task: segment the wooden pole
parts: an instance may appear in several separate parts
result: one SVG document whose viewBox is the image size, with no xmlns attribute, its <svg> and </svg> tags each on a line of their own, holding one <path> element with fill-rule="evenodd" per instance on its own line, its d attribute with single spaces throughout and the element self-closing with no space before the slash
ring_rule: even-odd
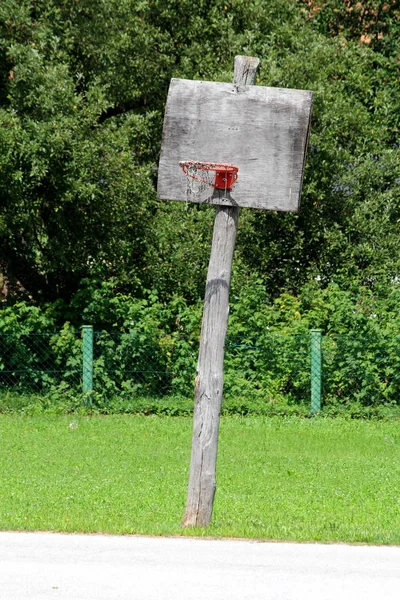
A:
<svg viewBox="0 0 400 600">
<path fill-rule="evenodd" d="M 206 286 L 195 392 L 194 416 L 191 461 L 186 508 L 182 523 L 183 527 L 206 527 L 211 521 L 216 485 L 216 467 L 220 416 L 223 394 L 223 369 L 224 349 L 229 309 L 229 289 L 240 208 L 217 206 Z M 235 58 L 234 78 L 233 83 L 238 87 L 254 84 L 259 61 L 257 58 L 239 56 Z"/>
</svg>

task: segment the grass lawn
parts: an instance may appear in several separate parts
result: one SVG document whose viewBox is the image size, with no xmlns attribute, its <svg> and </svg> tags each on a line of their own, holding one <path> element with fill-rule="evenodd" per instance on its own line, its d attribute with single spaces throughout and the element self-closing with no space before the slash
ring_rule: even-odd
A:
<svg viewBox="0 0 400 600">
<path fill-rule="evenodd" d="M 182 530 L 180 523 L 184 509 L 189 463 L 192 420 L 185 417 L 110 416 L 105 417 L 65 417 L 44 415 L 35 417 L 0 416 L 0 530 L 40 530 L 170 535 L 174 534 L 243 537 L 286 540 L 362 542 L 380 544 L 400 544 L 400 427 L 398 422 L 349 421 L 326 419 L 243 417 L 224 417 L 221 421 L 217 492 L 212 525 L 206 530 Z"/>
</svg>

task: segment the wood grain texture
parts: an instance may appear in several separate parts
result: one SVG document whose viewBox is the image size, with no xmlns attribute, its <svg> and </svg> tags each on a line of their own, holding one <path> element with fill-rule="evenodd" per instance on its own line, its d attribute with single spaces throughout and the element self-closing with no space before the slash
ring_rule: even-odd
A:
<svg viewBox="0 0 400 600">
<path fill-rule="evenodd" d="M 259 59 L 255 57 L 241 56 L 236 56 L 234 62 L 234 71 L 233 84 L 240 87 L 254 84 L 256 80 L 256 74 L 260 63 Z"/>
<path fill-rule="evenodd" d="M 233 257 L 240 209 L 236 208 L 218 206 L 214 227 L 211 253 L 207 277 L 197 374 L 195 384 L 195 397 L 191 461 L 186 509 L 183 521 L 183 526 L 203 527 L 208 525 L 211 519 L 216 485 L 216 466 L 220 415 L 223 396 L 223 371 L 224 349 L 229 309 L 229 291 Z"/>
<path fill-rule="evenodd" d="M 312 106 L 313 94 L 307 91 L 273 88 L 249 85 L 249 77 L 254 74 L 254 65 L 244 67 L 239 56 L 237 73 L 244 78 L 231 84 L 177 79 L 171 81 L 165 113 L 162 150 L 158 175 L 158 194 L 160 199 L 187 201 L 186 179 L 179 166 L 180 160 L 193 160 L 229 163 L 239 166 L 239 179 L 231 193 L 231 199 L 209 198 L 204 201 L 209 203 L 274 210 L 297 211 L 299 206 L 302 180 Z"/>
<path fill-rule="evenodd" d="M 229 207 L 217 206 L 206 287 L 196 381 L 191 460 L 186 508 L 182 522 L 183 526 L 204 527 L 210 523 L 216 487 L 216 468 L 220 415 L 223 396 L 223 372 L 224 350 L 229 310 L 229 292 L 233 258 L 237 232 L 240 209 L 234 206 Z M 259 61 L 252 57 L 235 57 L 234 85 L 250 84 L 254 82 Z"/>
</svg>

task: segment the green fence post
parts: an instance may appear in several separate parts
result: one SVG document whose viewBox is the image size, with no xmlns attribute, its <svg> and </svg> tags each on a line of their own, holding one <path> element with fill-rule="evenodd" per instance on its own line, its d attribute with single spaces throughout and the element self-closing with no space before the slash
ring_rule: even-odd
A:
<svg viewBox="0 0 400 600">
<path fill-rule="evenodd" d="M 86 395 L 89 402 L 93 388 L 93 326 L 85 325 L 82 328 L 83 337 L 82 360 L 82 392 Z"/>
<path fill-rule="evenodd" d="M 311 413 L 314 415 L 321 410 L 321 400 L 322 378 L 322 351 L 321 347 L 322 337 L 322 329 L 313 329 L 311 332 Z"/>
</svg>

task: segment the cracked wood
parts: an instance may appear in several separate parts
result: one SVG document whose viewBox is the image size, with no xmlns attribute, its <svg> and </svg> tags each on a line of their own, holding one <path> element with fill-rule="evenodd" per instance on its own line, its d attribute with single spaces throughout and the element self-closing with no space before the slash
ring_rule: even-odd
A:
<svg viewBox="0 0 400 600">
<path fill-rule="evenodd" d="M 229 308 L 229 289 L 240 208 L 217 206 L 206 286 L 197 373 L 195 385 L 195 398 L 191 461 L 186 509 L 182 522 L 183 526 L 204 527 L 208 525 L 211 519 L 216 488 L 216 469 L 220 415 L 223 396 L 223 367 L 225 339 L 227 328 Z M 259 60 L 247 57 L 235 57 L 235 66 L 234 85 L 253 84 Z"/>
</svg>

